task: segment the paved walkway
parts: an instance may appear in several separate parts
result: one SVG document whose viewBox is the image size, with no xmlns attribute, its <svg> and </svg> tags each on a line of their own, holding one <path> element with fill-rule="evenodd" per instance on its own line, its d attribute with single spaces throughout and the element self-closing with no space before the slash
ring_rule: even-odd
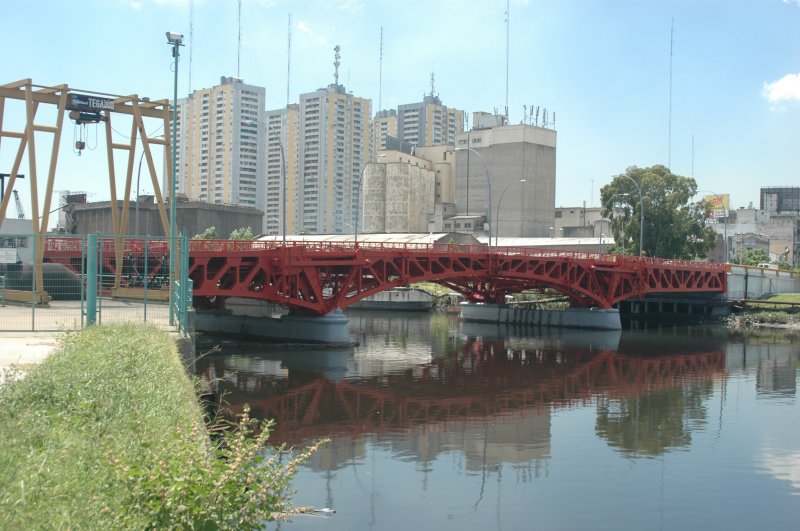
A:
<svg viewBox="0 0 800 531">
<path fill-rule="evenodd" d="M 54 301 L 47 307 L 42 307 L 32 310 L 30 306 L 18 305 L 0 306 L 0 382 L 5 379 L 9 371 L 18 370 L 24 372 L 42 361 L 58 347 L 59 338 L 65 331 L 81 329 L 81 301 Z M 104 298 L 100 303 L 98 324 L 126 321 L 141 322 L 147 321 L 165 330 L 175 330 L 168 323 L 168 307 L 165 303 L 149 302 L 146 309 L 142 301 L 136 301 Z"/>
<path fill-rule="evenodd" d="M 28 370 L 51 354 L 58 346 L 60 333 L 44 332 L 0 332 L 0 383 L 8 376 L 10 371 L 18 370 L 23 372 Z"/>
</svg>

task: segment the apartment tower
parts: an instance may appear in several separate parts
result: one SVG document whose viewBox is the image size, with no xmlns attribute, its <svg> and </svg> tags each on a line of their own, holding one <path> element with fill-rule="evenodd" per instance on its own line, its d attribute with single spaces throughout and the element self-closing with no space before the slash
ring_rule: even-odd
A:
<svg viewBox="0 0 800 531">
<path fill-rule="evenodd" d="M 297 230 L 310 234 L 342 234 L 355 232 L 356 204 L 360 194 L 361 171 L 369 160 L 371 101 L 346 92 L 342 85 L 335 83 L 323 89 L 300 95 L 299 114 L 299 146 L 297 176 L 297 205 L 295 222 Z"/>
<path fill-rule="evenodd" d="M 457 134 L 464 131 L 464 111 L 444 106 L 438 96 L 431 93 L 423 98 L 422 102 L 398 106 L 397 131 L 400 140 L 415 146 L 443 145 L 441 144 L 454 145 Z"/>
<path fill-rule="evenodd" d="M 178 100 L 176 178 L 177 191 L 192 199 L 209 202 L 252 207 L 264 211 L 264 183 L 262 177 L 264 164 L 262 148 L 263 136 L 259 122 L 264 120 L 265 88 L 246 84 L 240 79 L 232 77 L 222 77 L 218 86 L 195 91 L 186 98 Z"/>
</svg>

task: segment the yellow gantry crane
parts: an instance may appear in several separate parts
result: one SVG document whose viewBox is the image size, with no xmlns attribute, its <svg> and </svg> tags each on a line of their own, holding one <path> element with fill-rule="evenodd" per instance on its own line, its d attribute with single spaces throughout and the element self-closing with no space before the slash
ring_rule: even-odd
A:
<svg viewBox="0 0 800 531">
<path fill-rule="evenodd" d="M 46 303 L 48 298 L 43 289 L 41 265 L 44 251 L 44 237 L 47 231 L 63 125 L 66 114 L 78 124 L 91 123 L 104 124 L 107 157 L 113 231 L 116 238 L 115 248 L 117 263 L 122 263 L 122 236 L 127 227 L 136 146 L 140 142 L 147 163 L 165 234 L 170 235 L 170 226 L 151 149 L 152 145 L 160 145 L 164 149 L 165 173 L 171 178 L 171 110 L 168 99 L 153 101 L 133 95 L 125 96 L 69 88 L 66 84 L 54 86 L 35 85 L 30 78 L 0 86 L 0 150 L 12 140 L 19 141 L 0 205 L 0 227 L 5 218 L 11 193 L 4 193 L 13 190 L 24 156 L 28 157 L 32 226 L 34 237 L 39 238 L 34 259 L 34 268 L 36 272 L 37 302 Z M 41 213 L 39 203 L 39 187 L 36 148 L 42 137 L 33 133 L 53 134 Z M 24 102 L 24 128 L 8 129 L 4 123 L 5 108 L 12 99 Z M 128 152 L 121 215 L 119 210 L 114 159 L 115 151 Z M 130 138 L 126 143 L 114 142 L 112 136 L 112 117 L 130 117 Z M 56 112 L 55 124 L 47 125 L 37 122 L 37 112 L 41 106 L 55 106 Z M 163 122 L 163 136 L 148 138 L 145 127 L 145 119 L 155 119 Z M 117 268 L 115 287 L 119 286 L 122 268 Z M 19 215 L 21 203 L 14 193 Z M 79 140 L 75 149 L 82 150 Z"/>
</svg>

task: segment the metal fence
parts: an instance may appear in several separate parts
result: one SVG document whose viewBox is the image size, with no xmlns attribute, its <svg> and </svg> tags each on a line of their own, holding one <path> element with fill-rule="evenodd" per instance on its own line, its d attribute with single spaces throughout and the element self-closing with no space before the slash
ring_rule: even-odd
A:
<svg viewBox="0 0 800 531">
<path fill-rule="evenodd" d="M 71 236 L 0 235 L 0 331 L 46 331 L 73 330 L 94 324 L 117 322 L 150 322 L 167 329 L 176 326 L 185 334 L 191 302 L 191 283 L 185 276 L 188 269 L 188 241 L 186 237 L 177 237 L 174 289 L 170 297 L 170 241 L 164 238 L 118 237 L 99 235 Z M 36 260 L 37 253 L 42 257 L 41 261 Z"/>
</svg>

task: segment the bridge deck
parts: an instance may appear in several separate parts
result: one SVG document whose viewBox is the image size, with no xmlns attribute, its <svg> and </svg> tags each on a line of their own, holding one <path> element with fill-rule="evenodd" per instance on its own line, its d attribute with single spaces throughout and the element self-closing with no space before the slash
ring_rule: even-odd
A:
<svg viewBox="0 0 800 531">
<path fill-rule="evenodd" d="M 489 247 L 485 245 L 305 242 L 255 241 L 226 240 L 191 240 L 188 276 L 193 280 L 196 307 L 220 307 L 228 297 L 254 298 L 284 305 L 296 313 L 325 315 L 337 308 L 343 309 L 372 294 L 414 282 L 435 282 L 463 294 L 472 302 L 505 302 L 505 295 L 530 290 L 551 290 L 567 295 L 573 306 L 609 308 L 624 299 L 655 293 L 723 293 L 726 289 L 726 265 L 682 260 L 644 258 L 585 252 L 570 252 L 551 249 L 514 247 Z M 168 246 L 166 241 L 126 239 L 123 253 L 114 253 L 114 239 L 102 240 L 101 264 L 108 274 L 117 271 L 117 257 L 122 257 L 122 276 L 127 277 L 147 277 L 149 283 L 162 282 L 168 271 Z M 46 260 L 63 263 L 79 271 L 83 258 L 80 238 L 48 238 L 45 253 Z"/>
</svg>

